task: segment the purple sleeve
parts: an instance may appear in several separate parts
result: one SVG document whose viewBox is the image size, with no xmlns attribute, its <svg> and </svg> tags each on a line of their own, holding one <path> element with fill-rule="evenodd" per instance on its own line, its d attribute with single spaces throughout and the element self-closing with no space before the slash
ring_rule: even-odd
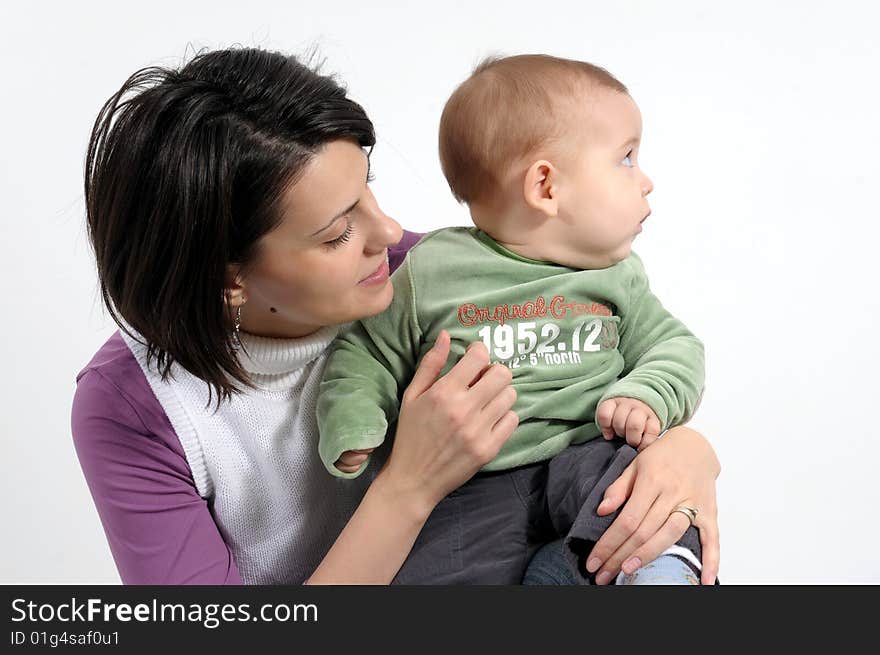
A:
<svg viewBox="0 0 880 655">
<path fill-rule="evenodd" d="M 113 375 L 114 369 L 88 368 L 80 375 L 72 409 L 72 433 L 80 463 L 103 526 L 122 581 L 127 584 L 242 584 L 230 549 L 225 543 L 204 499 L 199 496 L 178 439 L 131 353 L 124 378 Z M 152 403 L 144 402 L 144 392 Z"/>
<path fill-rule="evenodd" d="M 408 251 L 422 238 L 423 234 L 404 231 L 400 242 L 389 248 L 389 265 L 391 272 L 397 269 L 404 259 Z"/>
</svg>

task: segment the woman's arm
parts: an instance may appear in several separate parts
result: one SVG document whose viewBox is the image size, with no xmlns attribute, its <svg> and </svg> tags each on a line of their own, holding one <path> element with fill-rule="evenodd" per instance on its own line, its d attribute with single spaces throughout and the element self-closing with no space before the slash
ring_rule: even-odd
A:
<svg viewBox="0 0 880 655">
<path fill-rule="evenodd" d="M 495 456 L 517 425 L 517 415 L 510 410 L 517 396 L 510 385 L 511 373 L 503 364 L 490 366 L 488 353 L 482 344 L 473 344 L 458 363 L 445 376 L 437 380 L 449 354 L 449 334 L 442 332 L 433 348 L 423 359 L 410 385 L 404 394 L 392 453 L 339 538 L 307 582 L 313 584 L 389 584 L 405 560 L 417 536 L 435 505 Z"/>
<path fill-rule="evenodd" d="M 159 407 L 154 411 L 140 404 L 120 387 L 135 384 L 130 379 L 141 373 L 132 359 L 133 374 L 114 381 L 95 369 L 87 369 L 79 378 L 72 411 L 72 433 L 80 463 L 104 529 L 122 581 L 126 584 L 242 584 L 230 550 L 223 540 L 204 500 L 199 495 L 184 455 L 169 423 L 166 438 L 146 426 L 165 416 Z"/>
<path fill-rule="evenodd" d="M 660 439 L 642 451 L 618 479 L 607 490 L 597 512 L 603 516 L 613 512 L 623 505 L 621 512 L 595 546 L 587 559 L 587 569 L 592 572 L 598 571 L 597 582 L 610 581 L 622 569 L 628 573 L 651 561 L 680 538 L 689 526 L 688 518 L 680 513 L 670 514 L 676 506 L 682 504 L 699 510 L 695 525 L 699 530 L 702 549 L 702 585 L 712 585 L 717 575 L 720 555 L 715 483 L 720 467 L 716 454 L 706 439 L 694 430 L 682 426 L 671 429 Z"/>
</svg>

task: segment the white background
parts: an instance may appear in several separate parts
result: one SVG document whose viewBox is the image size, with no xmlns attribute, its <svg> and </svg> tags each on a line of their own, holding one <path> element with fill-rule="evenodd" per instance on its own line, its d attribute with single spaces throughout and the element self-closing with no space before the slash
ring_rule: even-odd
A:
<svg viewBox="0 0 880 655">
<path fill-rule="evenodd" d="M 719 494 L 722 538 L 722 580 L 727 583 L 880 583 L 877 500 L 878 420 L 878 214 L 878 17 L 872 3 L 738 2 L 445 2 L 426 8 L 417 3 L 345 2 L 176 2 L 142 3 L 5 3 L 0 11 L 0 209 L 2 364 L 0 383 L 0 496 L 3 508 L 0 583 L 118 582 L 118 577 L 72 446 L 68 421 L 75 375 L 114 329 L 98 304 L 93 264 L 84 229 L 82 165 L 89 130 L 101 105 L 136 68 L 155 64 L 177 66 L 196 49 L 245 44 L 301 53 L 314 44 L 374 120 L 379 140 L 373 159 L 376 194 L 386 211 L 413 231 L 469 222 L 467 215 L 451 198 L 436 160 L 436 130 L 442 103 L 478 60 L 490 53 L 544 52 L 599 63 L 629 86 L 645 117 L 641 164 L 654 181 L 653 214 L 636 243 L 658 296 L 704 340 L 708 351 L 707 392 L 693 426 L 707 434 L 722 460 Z"/>
</svg>

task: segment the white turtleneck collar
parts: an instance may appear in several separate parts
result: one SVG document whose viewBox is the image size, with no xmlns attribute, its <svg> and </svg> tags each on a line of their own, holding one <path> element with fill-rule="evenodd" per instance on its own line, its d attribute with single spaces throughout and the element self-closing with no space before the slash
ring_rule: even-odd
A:
<svg viewBox="0 0 880 655">
<path fill-rule="evenodd" d="M 240 339 L 243 347 L 237 354 L 242 366 L 257 386 L 264 389 L 276 391 L 288 388 L 296 383 L 303 368 L 307 366 L 323 353 L 339 332 L 340 326 L 325 326 L 312 334 L 304 337 L 287 339 L 263 337 L 241 332 Z"/>
</svg>

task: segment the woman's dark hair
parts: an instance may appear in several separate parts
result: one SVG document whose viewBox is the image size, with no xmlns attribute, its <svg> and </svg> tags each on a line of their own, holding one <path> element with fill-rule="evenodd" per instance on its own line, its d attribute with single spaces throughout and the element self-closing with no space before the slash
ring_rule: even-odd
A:
<svg viewBox="0 0 880 655">
<path fill-rule="evenodd" d="M 256 254 L 258 240 L 280 223 L 280 195 L 326 142 L 346 138 L 368 148 L 375 144 L 374 128 L 361 106 L 349 99 L 341 85 L 289 56 L 264 50 L 238 48 L 200 53 L 180 69 L 145 68 L 132 75 L 101 109 L 91 134 L 85 167 L 85 197 L 89 235 L 96 257 L 102 298 L 115 322 L 127 332 L 126 324 L 142 335 L 148 348 L 148 362 L 155 358 L 163 379 L 168 379 L 173 361 L 209 384 L 219 403 L 251 382 L 236 357 L 232 328 L 232 312 L 223 298 L 228 264 L 246 266 Z"/>
</svg>

